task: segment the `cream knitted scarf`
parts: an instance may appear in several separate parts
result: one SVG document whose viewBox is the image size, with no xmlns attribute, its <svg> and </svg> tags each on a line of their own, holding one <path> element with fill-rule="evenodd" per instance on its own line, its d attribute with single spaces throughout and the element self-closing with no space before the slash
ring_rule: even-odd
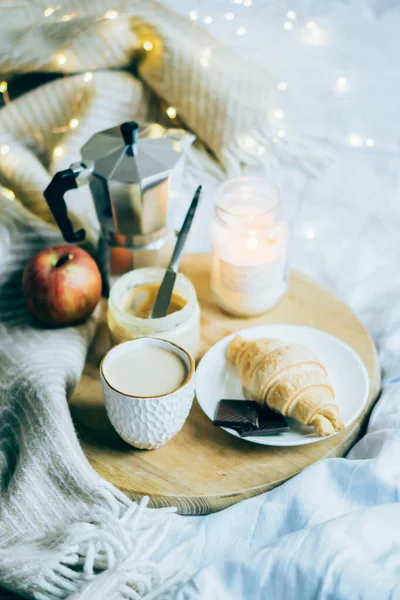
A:
<svg viewBox="0 0 400 600">
<path fill-rule="evenodd" d="M 12 87 L 12 78 L 25 72 L 57 72 L 64 75 L 11 101 L 3 83 L 1 87 L 6 103 L 0 115 L 0 266 L 0 584 L 29 597 L 46 600 L 71 597 L 90 600 L 151 598 L 162 594 L 163 585 L 169 587 L 177 574 L 150 560 L 174 516 L 170 509 L 153 511 L 130 501 L 98 476 L 88 464 L 76 438 L 66 400 L 78 380 L 95 326 L 95 318 L 80 327 L 55 330 L 40 330 L 27 314 L 21 295 L 21 272 L 27 260 L 43 247 L 60 242 L 59 233 L 44 221 L 52 221 L 42 195 L 53 173 L 79 159 L 79 148 L 94 132 L 133 118 L 139 121 L 161 119 L 167 105 L 175 106 L 180 123 L 193 130 L 203 143 L 203 150 L 195 150 L 189 162 L 187 177 L 216 168 L 204 150 L 208 149 L 227 172 L 239 173 L 241 162 L 274 157 L 266 112 L 272 101 L 274 85 L 264 72 L 230 53 L 205 33 L 152 0 L 109 3 L 105 1 L 69 0 L 52 8 L 38 0 L 27 3 L 0 3 L 0 77 Z M 96 235 L 97 224 L 88 193 L 79 189 L 70 203 L 73 213 Z"/>
</svg>

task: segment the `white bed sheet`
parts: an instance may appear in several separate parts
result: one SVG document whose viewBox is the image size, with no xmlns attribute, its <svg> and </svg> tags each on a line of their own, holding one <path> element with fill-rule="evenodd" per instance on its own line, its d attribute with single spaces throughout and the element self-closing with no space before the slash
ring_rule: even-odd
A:
<svg viewBox="0 0 400 600">
<path fill-rule="evenodd" d="M 290 4 L 254 0 L 250 9 L 224 0 L 192 2 L 169 0 L 168 4 L 186 13 L 195 8 L 201 16 L 213 16 L 210 32 L 268 68 L 280 80 L 288 82 L 288 91 L 281 95 L 288 136 L 291 131 L 325 140 L 338 156 L 337 164 L 315 180 L 298 170 L 281 167 L 276 174 L 282 188 L 291 229 L 291 265 L 326 284 L 351 305 L 368 326 L 378 346 L 384 380 L 383 393 L 372 414 L 366 434 L 345 458 L 320 461 L 274 491 L 238 504 L 222 512 L 204 517 L 175 517 L 167 540 L 158 551 L 168 569 L 179 569 L 183 582 L 164 594 L 179 600 L 205 599 L 332 600 L 393 600 L 400 597 L 400 204 L 398 147 L 400 86 L 398 58 L 400 54 L 400 13 L 395 2 L 318 2 L 294 1 Z M 207 225 L 211 212 L 212 185 L 205 192 L 201 215 L 191 242 L 192 249 L 207 250 L 210 243 L 198 234 Z M 301 42 L 307 21 L 313 21 L 326 32 L 329 44 L 320 46 Z M 296 10 L 302 23 L 289 33 L 282 28 L 287 9 Z M 340 75 L 349 79 L 349 92 L 335 95 L 331 87 Z M 347 135 L 357 132 L 363 139 L 363 147 L 348 146 Z M 233 23 L 247 26 L 248 36 L 235 37 Z M 217 16 L 227 10 L 237 14 L 232 22 Z M 374 139 L 374 147 L 364 145 L 367 138 Z"/>
</svg>

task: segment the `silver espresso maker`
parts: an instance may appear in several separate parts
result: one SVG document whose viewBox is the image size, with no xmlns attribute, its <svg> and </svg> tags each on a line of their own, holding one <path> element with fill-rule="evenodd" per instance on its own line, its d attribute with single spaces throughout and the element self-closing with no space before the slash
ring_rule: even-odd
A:
<svg viewBox="0 0 400 600">
<path fill-rule="evenodd" d="M 44 196 L 66 242 L 73 243 L 82 242 L 87 234 L 83 228 L 75 230 L 69 217 L 64 196 L 67 191 L 89 184 L 100 227 L 99 250 L 98 261 L 104 281 L 104 293 L 108 293 L 110 278 L 114 273 L 120 274 L 138 266 L 136 257 L 144 254 L 155 256 L 174 236 L 174 232 L 168 228 L 167 217 L 169 198 L 178 193 L 184 162 L 185 153 L 195 138 L 184 130 L 165 129 L 156 124 L 146 124 L 142 126 L 133 121 L 94 134 L 81 149 L 82 160 L 57 173 L 44 192 Z M 152 259 L 147 260 L 147 266 L 151 266 Z"/>
</svg>

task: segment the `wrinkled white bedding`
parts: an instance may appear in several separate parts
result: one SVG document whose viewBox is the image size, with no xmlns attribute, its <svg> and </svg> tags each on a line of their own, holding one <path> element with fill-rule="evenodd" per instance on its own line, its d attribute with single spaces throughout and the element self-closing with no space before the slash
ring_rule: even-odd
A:
<svg viewBox="0 0 400 600">
<path fill-rule="evenodd" d="M 400 47 L 400 13 L 394 0 L 293 0 L 290 5 L 285 2 L 257 0 L 249 7 L 225 0 L 164 0 L 185 14 L 197 9 L 201 28 L 203 16 L 212 16 L 209 32 L 266 68 L 279 81 L 288 83 L 287 91 L 279 93 L 276 110 L 284 110 L 285 118 L 276 122 L 276 128 L 286 131 L 286 141 L 299 134 L 323 143 L 336 157 L 336 164 L 312 179 L 305 169 L 279 165 L 271 174 L 281 187 L 291 228 L 291 265 L 329 286 L 354 309 L 367 325 L 377 343 L 383 370 L 384 391 L 372 414 L 366 433 L 345 459 L 322 460 L 272 492 L 238 504 L 222 512 L 204 517 L 173 516 L 169 532 L 153 558 L 168 573 L 179 571 L 180 581 L 167 591 L 149 597 L 179 600 L 400 600 L 400 251 L 399 156 L 398 152 L 400 91 L 398 58 Z M 214 182 L 206 180 L 202 205 L 191 239 L 191 250 L 209 250 L 209 240 L 203 233 L 208 230 Z M 291 31 L 283 29 L 287 10 L 295 10 L 298 16 Z M 346 77 L 349 89 L 343 94 L 333 91 L 338 77 Z M 321 34 L 310 40 L 308 22 L 314 22 Z M 348 145 L 349 135 L 360 135 L 360 148 Z M 247 27 L 247 35 L 240 37 L 235 34 L 238 27 Z M 235 12 L 234 20 L 220 18 L 220 13 Z"/>
<path fill-rule="evenodd" d="M 248 9 L 224 2 L 199 2 L 201 15 L 233 10 L 245 14 L 248 30 L 254 22 L 254 36 L 246 41 L 249 47 L 264 48 L 264 64 L 289 84 L 284 108 L 291 128 L 326 139 L 338 155 L 338 163 L 316 181 L 294 170 L 280 169 L 279 177 L 292 230 L 292 266 L 317 278 L 348 302 L 369 328 L 377 344 L 383 371 L 383 393 L 373 412 L 367 432 L 345 459 L 322 460 L 274 491 L 207 517 L 176 517 L 170 535 L 159 551 L 160 557 L 185 540 L 195 539 L 189 547 L 172 552 L 167 560 L 179 563 L 192 574 L 190 581 L 170 594 L 178 600 L 211 599 L 326 600 L 383 600 L 400 598 L 400 259 L 399 227 L 400 223 L 398 132 L 399 67 L 395 56 L 399 56 L 400 39 L 393 34 L 400 25 L 400 13 L 388 3 L 334 2 L 292 2 L 291 7 L 306 18 L 322 24 L 333 40 L 328 49 L 287 42 L 289 32 L 281 31 L 285 11 L 275 3 L 257 3 Z M 352 86 L 345 98 L 331 94 L 331 84 L 344 72 Z M 346 142 L 347 132 L 375 139 L 375 147 L 350 147 Z M 212 33 L 243 48 L 246 43 L 226 34 L 227 23 L 216 20 Z M 205 249 L 205 243 L 193 237 L 192 248 Z M 211 210 L 211 201 L 203 209 L 204 223 Z M 256 37 L 264 27 L 269 36 Z M 182 9 L 182 3 L 172 1 L 168 3 Z M 305 234 L 311 230 L 315 237 L 309 240 Z M 374 8 L 389 9 L 383 15 Z M 271 56 L 273 46 L 281 50 Z"/>
</svg>

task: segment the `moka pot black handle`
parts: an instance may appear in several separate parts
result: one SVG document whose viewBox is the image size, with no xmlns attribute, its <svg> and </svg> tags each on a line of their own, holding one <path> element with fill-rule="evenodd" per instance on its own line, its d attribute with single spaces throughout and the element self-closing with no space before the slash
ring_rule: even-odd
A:
<svg viewBox="0 0 400 600">
<path fill-rule="evenodd" d="M 44 191 L 44 196 L 58 226 L 66 242 L 73 243 L 80 242 L 85 239 L 86 233 L 84 229 L 74 230 L 73 226 L 69 218 L 66 203 L 63 197 L 67 191 L 74 189 L 78 187 L 73 169 L 69 168 L 64 170 L 57 172 L 50 183 Z"/>
</svg>

